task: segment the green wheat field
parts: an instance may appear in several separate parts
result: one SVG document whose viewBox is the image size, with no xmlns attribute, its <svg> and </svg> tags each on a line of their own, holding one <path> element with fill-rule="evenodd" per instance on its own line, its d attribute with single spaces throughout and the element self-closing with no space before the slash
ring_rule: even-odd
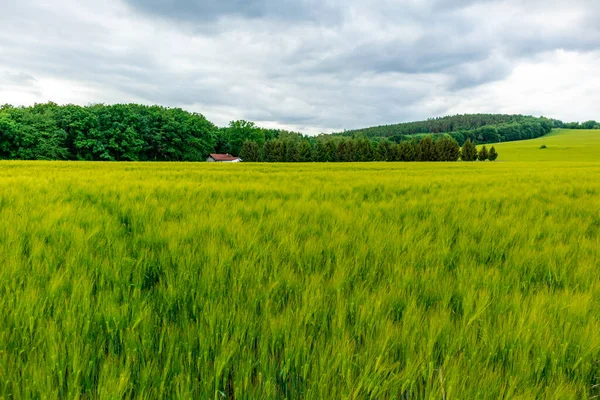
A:
<svg viewBox="0 0 600 400">
<path fill-rule="evenodd" d="M 0 398 L 7 399 L 343 399 L 585 399 L 600 396 L 600 132 L 563 130 L 535 140 L 495 145 L 501 156 L 497 162 L 443 163 L 282 164 L 0 162 Z"/>
</svg>

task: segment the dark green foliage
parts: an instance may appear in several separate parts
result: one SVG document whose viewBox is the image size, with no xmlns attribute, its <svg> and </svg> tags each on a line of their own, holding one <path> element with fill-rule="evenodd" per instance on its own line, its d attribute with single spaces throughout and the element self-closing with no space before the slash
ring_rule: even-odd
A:
<svg viewBox="0 0 600 400">
<path fill-rule="evenodd" d="M 330 140 L 326 142 L 326 147 L 327 161 L 332 162 L 336 162 L 340 161 L 337 156 L 337 147 L 334 141 Z"/>
<path fill-rule="evenodd" d="M 374 160 L 374 153 L 373 148 L 369 140 L 365 138 L 362 138 L 355 141 L 354 148 L 354 160 L 360 162 L 368 162 Z"/>
<path fill-rule="evenodd" d="M 309 141 L 307 140 L 302 140 L 299 145 L 298 150 L 298 161 L 303 162 L 308 162 L 312 161 L 313 156 L 312 153 L 312 148 Z"/>
<path fill-rule="evenodd" d="M 309 142 L 303 139 L 301 140 L 292 139 L 289 137 L 284 136 L 279 138 L 266 141 L 260 153 L 262 154 L 261 161 L 266 162 L 308 162 L 313 160 L 312 148 Z"/>
<path fill-rule="evenodd" d="M 477 114 L 468 114 L 436 118 L 422 121 L 375 127 L 356 130 L 351 130 L 335 134 L 339 136 L 355 137 L 359 135 L 374 139 L 381 138 L 387 138 L 392 141 L 398 143 L 409 140 L 416 135 L 449 133 L 461 146 L 467 139 L 479 143 L 493 143 L 505 141 L 519 140 L 536 138 L 550 132 L 558 124 L 563 122 L 547 119 L 521 115 Z M 594 121 L 590 121 L 584 126 L 591 126 Z"/>
<path fill-rule="evenodd" d="M 438 161 L 457 161 L 460 156 L 460 148 L 456 140 L 450 137 L 442 137 L 435 142 L 436 150 Z"/>
<path fill-rule="evenodd" d="M 460 132 L 453 132 L 446 134 L 448 135 L 452 138 L 461 146 L 465 141 L 466 140 L 465 135 L 463 132 L 459 131 Z"/>
<path fill-rule="evenodd" d="M 375 160 L 378 161 L 391 161 L 391 146 L 389 141 L 387 140 L 382 140 L 382 141 L 378 143 L 375 153 Z"/>
<path fill-rule="evenodd" d="M 244 162 L 256 162 L 260 160 L 260 148 L 257 142 L 250 141 L 245 141 L 242 146 L 240 152 L 240 156 Z"/>
<path fill-rule="evenodd" d="M 284 149 L 284 158 L 280 161 L 285 162 L 299 162 L 299 147 L 297 142 L 289 140 L 285 140 L 281 142 Z"/>
<path fill-rule="evenodd" d="M 429 136 L 424 138 L 419 142 L 420 156 L 420 161 L 437 161 L 437 150 L 434 142 L 432 138 Z"/>
<path fill-rule="evenodd" d="M 286 154 L 286 148 L 285 144 L 282 140 L 277 139 L 273 140 L 272 139 L 273 147 L 273 155 L 272 157 L 278 162 L 285 162 Z"/>
<path fill-rule="evenodd" d="M 418 146 L 413 142 L 405 141 L 398 144 L 398 161 L 403 161 L 407 162 L 418 161 L 419 157 Z"/>
<path fill-rule="evenodd" d="M 464 161 L 476 161 L 478 155 L 476 145 L 469 139 L 467 139 L 467 140 L 464 144 L 461 150 L 461 159 Z"/>
<path fill-rule="evenodd" d="M 68 159 L 67 142 L 67 132 L 55 122 L 60 109 L 55 103 L 40 104 L 27 108 L 15 108 L 8 106 L 0 107 L 0 156 L 9 159 L 40 160 L 63 160 Z"/>
<path fill-rule="evenodd" d="M 0 159 L 10 159 L 15 157 L 14 152 L 17 147 L 15 144 L 15 142 L 17 135 L 17 124 L 8 117 L 4 115 L 0 114 Z"/>
<path fill-rule="evenodd" d="M 600 123 L 599 123 L 594 120 L 589 120 L 591 121 L 587 121 L 581 124 L 583 130 L 584 129 L 600 129 Z"/>
<path fill-rule="evenodd" d="M 217 142 L 217 128 L 201 115 L 177 109 L 130 104 L 79 106 L 74 105 L 60 106 L 53 103 L 49 103 L 26 107 L 16 107 L 4 106 L 0 108 L 0 157 L 13 159 L 84 160 L 128 161 L 203 161 L 209 153 L 213 152 Z"/>
<path fill-rule="evenodd" d="M 426 121 L 372 128 L 330 135 L 324 134 L 312 138 L 299 133 L 258 127 L 252 122 L 241 120 L 231 122 L 227 128 L 217 128 L 199 114 L 164 107 L 129 104 L 79 106 L 75 105 L 58 106 L 54 102 L 27 107 L 0 106 L 0 159 L 91 160 L 114 161 L 202 161 L 211 153 L 228 153 L 241 156 L 245 161 L 292 162 L 444 161 L 457 161 L 460 146 L 466 143 L 485 143 L 536 138 L 545 134 L 555 127 L 571 126 L 560 121 L 517 115 L 463 115 L 433 119 Z M 594 120 L 576 126 L 588 128 L 598 126 Z"/>
<path fill-rule="evenodd" d="M 390 146 L 388 153 L 388 157 L 389 161 L 400 161 L 400 145 L 393 142 Z"/>
<path fill-rule="evenodd" d="M 564 123 L 561 121 L 555 121 L 555 123 L 554 127 L 558 128 L 575 129 L 600 129 L 600 122 L 598 122 L 594 120 L 590 120 L 582 123 L 576 122 L 568 123 Z"/>
<path fill-rule="evenodd" d="M 226 148 L 227 152 L 235 155 L 239 155 L 244 142 L 249 141 L 257 142 L 261 146 L 265 140 L 265 132 L 260 128 L 256 127 L 254 123 L 243 120 L 238 121 L 231 121 L 229 127 L 222 129 L 222 133 L 227 144 Z"/>
<path fill-rule="evenodd" d="M 354 151 L 354 144 L 353 140 L 343 140 L 338 143 L 337 149 L 337 158 L 339 162 L 350 162 L 354 161 L 355 156 Z"/>
<path fill-rule="evenodd" d="M 478 157 L 479 161 L 484 161 L 488 160 L 489 156 L 488 150 L 487 149 L 485 145 L 479 150 Z"/>
<path fill-rule="evenodd" d="M 492 146 L 489 152 L 488 158 L 490 161 L 494 161 L 498 158 L 498 154 L 494 147 Z"/>
<path fill-rule="evenodd" d="M 328 157 L 327 156 L 327 149 L 325 145 L 325 141 L 320 140 L 316 142 L 313 154 L 312 161 L 319 162 L 325 162 L 329 161 Z"/>
<path fill-rule="evenodd" d="M 495 126 L 486 126 L 477 130 L 477 141 L 481 143 L 495 143 L 500 141 L 500 136 L 498 130 Z"/>
<path fill-rule="evenodd" d="M 266 141 L 262 149 L 261 156 L 261 161 L 268 162 L 277 162 L 276 149 L 276 145 L 274 141 L 268 140 L 270 141 Z"/>
</svg>

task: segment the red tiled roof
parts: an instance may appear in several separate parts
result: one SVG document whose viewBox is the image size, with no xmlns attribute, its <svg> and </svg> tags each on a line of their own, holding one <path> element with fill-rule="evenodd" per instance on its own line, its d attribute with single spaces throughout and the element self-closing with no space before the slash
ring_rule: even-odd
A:
<svg viewBox="0 0 600 400">
<path fill-rule="evenodd" d="M 210 157 L 214 159 L 216 161 L 233 161 L 238 159 L 240 157 L 235 157 L 229 154 L 210 154 Z"/>
</svg>

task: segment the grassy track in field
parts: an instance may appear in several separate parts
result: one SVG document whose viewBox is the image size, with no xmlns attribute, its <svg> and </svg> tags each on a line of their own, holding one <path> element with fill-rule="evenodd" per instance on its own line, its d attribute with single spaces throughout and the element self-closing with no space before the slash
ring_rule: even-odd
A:
<svg viewBox="0 0 600 400">
<path fill-rule="evenodd" d="M 327 399 L 348 398 L 408 399 L 589 398 L 600 394 L 600 179 L 600 146 L 591 132 L 563 132 L 534 141 L 497 145 L 501 160 L 530 159 L 541 143 L 571 162 L 296 164 L 188 164 L 0 162 L 0 398 L 68 398 Z M 595 146 L 584 158 L 563 149 L 578 147 L 588 141 Z"/>
</svg>

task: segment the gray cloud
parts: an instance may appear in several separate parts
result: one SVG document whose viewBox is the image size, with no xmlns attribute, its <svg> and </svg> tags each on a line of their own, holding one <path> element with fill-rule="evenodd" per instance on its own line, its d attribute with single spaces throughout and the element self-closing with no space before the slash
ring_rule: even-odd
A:
<svg viewBox="0 0 600 400">
<path fill-rule="evenodd" d="M 38 81 L 34 77 L 26 73 L 22 72 L 6 72 L 0 76 L 0 85 L 31 85 Z"/>
<path fill-rule="evenodd" d="M 51 4 L 41 0 L 8 1 L 0 18 L 3 29 L 0 33 L 0 103 L 20 101 L 107 102 L 133 101 L 182 107 L 202 113 L 219 124 L 239 118 L 314 132 L 426 118 L 452 112 L 480 111 L 478 104 L 489 104 L 490 111 L 506 109 L 499 96 L 494 97 L 489 91 L 511 80 L 518 65 L 538 64 L 562 49 L 575 55 L 596 54 L 600 48 L 600 30 L 595 22 L 600 14 L 600 6 L 589 0 L 574 0 L 569 4 L 551 0 L 425 0 L 333 1 L 299 0 L 208 1 L 108 0 L 101 4 L 90 1 L 58 0 Z M 519 112 L 545 111 L 542 106 L 532 104 Z"/>
<path fill-rule="evenodd" d="M 233 16 L 257 20 L 266 18 L 273 19 L 283 19 L 287 21 L 304 20 L 318 21 L 323 20 L 329 20 L 337 14 L 338 9 L 328 5 L 326 2 L 319 0 L 184 0 L 125 0 L 129 5 L 150 15 L 165 19 L 204 24 L 214 22 L 219 19 Z M 202 25 L 196 28 L 203 29 Z"/>
</svg>

